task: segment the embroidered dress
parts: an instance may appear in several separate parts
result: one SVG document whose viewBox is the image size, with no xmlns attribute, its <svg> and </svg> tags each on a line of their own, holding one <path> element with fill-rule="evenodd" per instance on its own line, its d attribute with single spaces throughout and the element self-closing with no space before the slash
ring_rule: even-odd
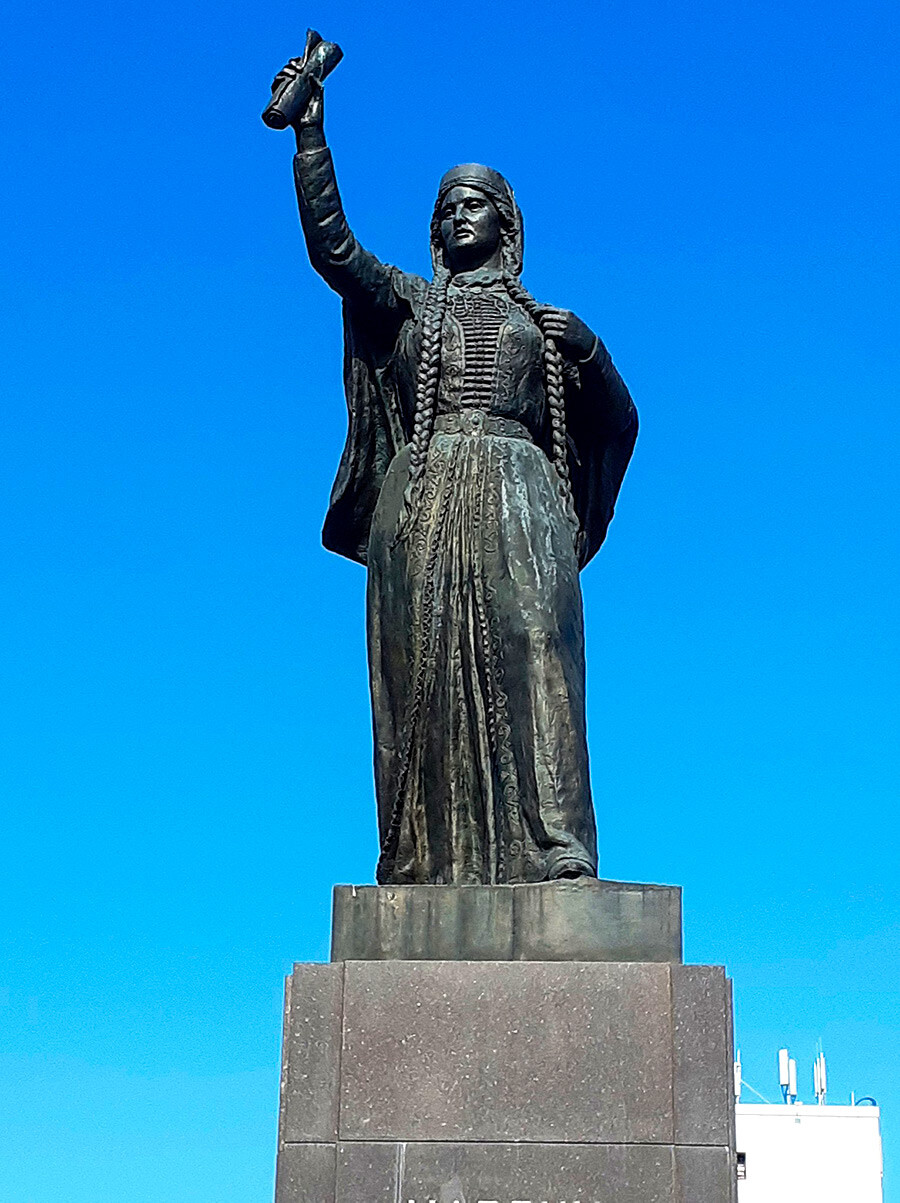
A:
<svg viewBox="0 0 900 1203">
<path fill-rule="evenodd" d="M 544 880 L 562 857 L 596 872 L 596 840 L 585 739 L 583 626 L 577 560 L 554 469 L 531 430 L 542 421 L 541 334 L 498 287 L 470 288 L 462 280 L 451 289 L 442 335 L 442 390 L 411 539 L 397 540 L 396 534 L 408 472 L 408 454 L 401 450 L 388 472 L 374 516 L 369 544 L 369 651 L 375 727 L 377 795 L 389 801 L 402 797 L 402 817 L 394 863 L 393 881 L 470 883 Z M 403 340 L 400 353 L 411 367 L 411 339 Z"/>
<path fill-rule="evenodd" d="M 586 744 L 583 617 L 575 533 L 561 495 L 559 476 L 549 456 L 549 418 L 542 371 L 543 335 L 531 317 L 511 297 L 498 270 L 458 274 L 450 281 L 440 333 L 440 372 L 434 428 L 411 522 L 403 527 L 426 282 L 383 265 L 356 243 L 345 224 L 327 150 L 299 153 L 295 166 L 301 215 L 313 265 L 345 297 L 346 381 L 350 427 L 324 533 L 325 544 L 368 565 L 368 641 L 383 882 L 465 884 L 546 880 L 568 873 L 597 874 L 597 848 Z M 591 363 L 570 372 L 573 486 L 585 562 L 601 543 L 634 437 L 634 411 L 626 391 L 601 343 Z"/>
</svg>

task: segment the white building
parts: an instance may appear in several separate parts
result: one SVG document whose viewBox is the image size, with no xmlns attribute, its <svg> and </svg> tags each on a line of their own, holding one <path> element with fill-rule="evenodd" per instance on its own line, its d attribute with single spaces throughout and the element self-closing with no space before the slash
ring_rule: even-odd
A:
<svg viewBox="0 0 900 1203">
<path fill-rule="evenodd" d="M 738 1155 L 738 1203 L 883 1203 L 882 1182 L 882 1151 L 879 1107 L 872 1105 L 826 1105 L 824 1056 L 816 1080 L 820 1103 L 806 1106 L 796 1101 L 796 1069 L 792 1061 L 787 1074 L 786 1051 L 783 1084 L 786 1103 L 736 1103 L 736 1143 Z M 740 1089 L 740 1062 L 736 1066 L 736 1094 Z"/>
</svg>

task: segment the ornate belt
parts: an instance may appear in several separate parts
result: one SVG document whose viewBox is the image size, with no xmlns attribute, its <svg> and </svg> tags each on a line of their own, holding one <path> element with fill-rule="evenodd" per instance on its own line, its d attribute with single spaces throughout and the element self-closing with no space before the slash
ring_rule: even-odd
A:
<svg viewBox="0 0 900 1203">
<path fill-rule="evenodd" d="M 485 434 L 521 438 L 533 441 L 532 433 L 525 425 L 517 420 L 487 413 L 479 409 L 449 414 L 441 414 L 436 417 L 434 425 L 434 433 L 449 434 L 465 434 L 474 435 Z"/>
</svg>

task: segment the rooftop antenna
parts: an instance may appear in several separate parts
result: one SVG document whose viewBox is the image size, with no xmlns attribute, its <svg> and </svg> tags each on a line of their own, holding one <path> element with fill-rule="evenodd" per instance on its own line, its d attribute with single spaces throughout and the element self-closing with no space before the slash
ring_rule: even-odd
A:
<svg viewBox="0 0 900 1203">
<path fill-rule="evenodd" d="M 786 1104 L 793 1104 L 797 1097 L 797 1076 L 796 1061 L 790 1057 L 787 1048 L 782 1048 L 778 1052 L 779 1080 L 783 1099 Z"/>
<path fill-rule="evenodd" d="M 825 1058 L 820 1041 L 819 1046 L 819 1050 L 814 1063 L 814 1085 L 817 1102 L 820 1105 L 824 1105 L 826 1101 L 827 1085 L 827 1075 Z"/>
<path fill-rule="evenodd" d="M 790 1074 L 789 1067 L 790 1063 L 789 1052 L 787 1048 L 778 1050 L 779 1083 L 784 1103 L 787 1103 L 790 1083 Z"/>
</svg>

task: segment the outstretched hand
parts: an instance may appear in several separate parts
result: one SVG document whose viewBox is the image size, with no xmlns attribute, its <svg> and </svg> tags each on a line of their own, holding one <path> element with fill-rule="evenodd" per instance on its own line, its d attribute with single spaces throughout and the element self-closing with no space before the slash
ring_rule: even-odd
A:
<svg viewBox="0 0 900 1203">
<path fill-rule="evenodd" d="M 272 93 L 276 92 L 283 82 L 295 78 L 299 75 L 305 60 L 301 57 L 295 57 L 290 60 L 275 76 L 272 83 Z"/>
<path fill-rule="evenodd" d="M 296 137 L 298 150 L 311 149 L 324 145 L 323 122 L 323 106 L 324 89 L 320 83 L 314 83 L 309 101 L 297 115 L 292 124 Z M 304 58 L 293 58 L 278 72 L 273 81 L 273 92 L 284 82 L 298 77 L 304 65 Z"/>
<path fill-rule="evenodd" d="M 262 116 L 269 128 L 282 129 L 289 125 L 295 130 L 299 150 L 325 146 L 322 128 L 323 105 L 322 100 L 322 86 L 325 79 L 343 58 L 342 51 L 337 44 L 325 41 L 317 31 L 309 28 L 303 56 L 290 59 L 276 76 L 272 85 L 273 99 Z"/>
<path fill-rule="evenodd" d="M 597 343 L 597 337 L 583 321 L 570 311 L 548 306 L 541 306 L 538 314 L 541 329 L 546 336 L 552 338 L 565 357 L 573 361 L 582 361 L 589 358 Z"/>
</svg>

